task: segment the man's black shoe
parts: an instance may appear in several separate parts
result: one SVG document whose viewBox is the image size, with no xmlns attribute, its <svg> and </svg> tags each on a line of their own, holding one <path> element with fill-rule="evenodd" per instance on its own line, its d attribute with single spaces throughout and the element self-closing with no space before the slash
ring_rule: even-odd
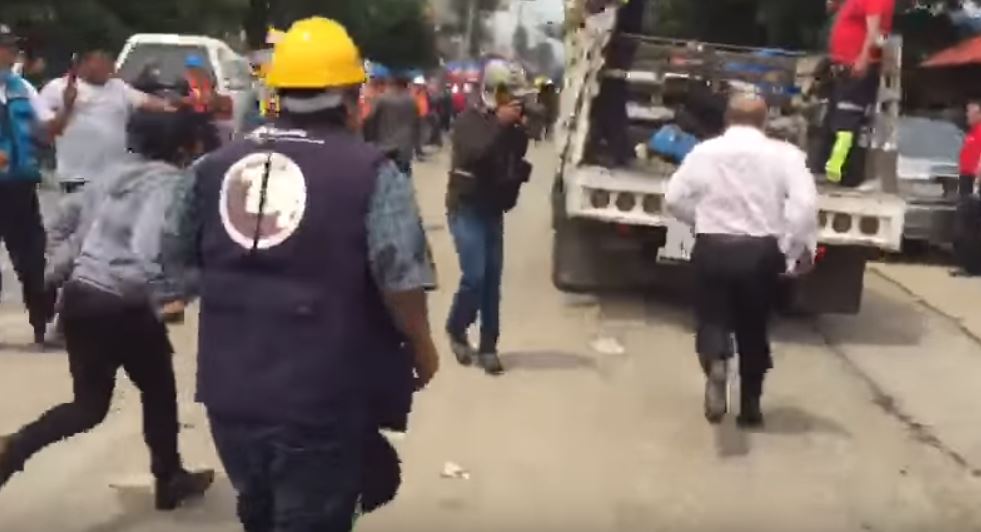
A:
<svg viewBox="0 0 981 532">
<path fill-rule="evenodd" d="M 454 354 L 459 364 L 466 366 L 472 365 L 475 357 L 476 357 L 476 351 L 466 338 L 465 336 L 460 336 L 450 333 L 449 336 L 451 350 Z"/>
<path fill-rule="evenodd" d="M 195 472 L 182 471 L 167 480 L 158 479 L 156 484 L 155 501 L 157 509 L 161 511 L 171 511 L 176 509 L 188 500 L 201 497 L 210 488 L 214 481 L 215 474 L 213 470 L 206 470 Z"/>
<path fill-rule="evenodd" d="M 494 376 L 500 375 L 504 372 L 504 368 L 497 353 L 480 353 L 478 360 L 479 364 L 487 374 Z"/>
<path fill-rule="evenodd" d="M 46 343 L 46 327 L 34 327 L 34 344 L 38 346 L 44 346 Z"/>
<path fill-rule="evenodd" d="M 737 418 L 737 424 L 741 427 L 747 429 L 756 429 L 764 427 L 764 418 L 758 404 L 755 410 L 741 411 L 740 415 Z"/>
<path fill-rule="evenodd" d="M 741 427 L 747 429 L 755 429 L 762 428 L 764 424 L 764 420 L 760 405 L 760 396 L 752 396 L 748 397 L 744 396 L 741 400 L 741 411 L 737 419 L 737 424 Z"/>
<path fill-rule="evenodd" d="M 714 360 L 709 363 L 706 369 L 706 383 L 704 403 L 704 410 L 706 419 L 713 424 L 721 422 L 723 418 L 728 411 L 727 382 L 728 378 L 728 365 L 726 360 Z"/>
</svg>

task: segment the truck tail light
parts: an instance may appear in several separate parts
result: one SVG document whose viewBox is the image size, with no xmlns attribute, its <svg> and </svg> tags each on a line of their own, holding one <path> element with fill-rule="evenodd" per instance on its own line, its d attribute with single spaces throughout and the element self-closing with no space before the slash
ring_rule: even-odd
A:
<svg viewBox="0 0 981 532">
<path fill-rule="evenodd" d="M 815 259 L 815 264 L 816 264 L 824 260 L 826 257 L 828 250 L 827 246 L 820 246 L 820 245 L 816 248 Z"/>
</svg>

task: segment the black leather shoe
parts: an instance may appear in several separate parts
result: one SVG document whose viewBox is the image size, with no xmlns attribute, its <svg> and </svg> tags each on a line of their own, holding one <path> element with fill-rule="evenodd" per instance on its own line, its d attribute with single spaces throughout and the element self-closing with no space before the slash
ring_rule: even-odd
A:
<svg viewBox="0 0 981 532">
<path fill-rule="evenodd" d="M 487 374 L 494 376 L 500 375 L 504 372 L 504 368 L 497 353 L 480 353 L 478 360 L 479 364 Z"/>
<path fill-rule="evenodd" d="M 740 427 L 748 429 L 756 429 L 764 427 L 764 418 L 761 411 L 759 398 L 754 400 L 746 402 L 742 405 L 741 411 L 737 419 L 737 423 Z"/>
<path fill-rule="evenodd" d="M 195 472 L 182 471 L 167 480 L 158 479 L 156 483 L 155 500 L 156 508 L 161 511 L 171 511 L 176 509 L 188 500 L 201 497 L 210 488 L 214 481 L 215 474 L 213 470 L 206 470 Z"/>
<path fill-rule="evenodd" d="M 762 381 L 762 377 L 748 377 L 744 376 L 741 380 L 740 414 L 737 418 L 737 424 L 744 429 L 755 429 L 762 428 L 764 424 L 764 418 L 761 411 Z"/>
<path fill-rule="evenodd" d="M 715 424 L 721 422 L 728 410 L 728 399 L 727 395 L 728 377 L 728 363 L 724 360 L 715 360 L 708 365 L 706 373 L 707 375 L 704 404 L 705 417 L 710 423 Z"/>
</svg>

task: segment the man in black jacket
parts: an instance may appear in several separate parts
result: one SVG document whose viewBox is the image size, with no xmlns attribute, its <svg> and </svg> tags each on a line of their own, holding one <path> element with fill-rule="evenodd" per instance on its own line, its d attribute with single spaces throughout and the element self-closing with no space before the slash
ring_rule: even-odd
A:
<svg viewBox="0 0 981 532">
<path fill-rule="evenodd" d="M 496 350 L 501 329 L 499 319 L 503 260 L 503 214 L 515 207 L 521 186 L 530 178 L 531 167 L 525 160 L 529 139 L 523 124 L 524 114 L 520 97 L 524 87 L 523 74 L 516 66 L 504 61 L 495 60 L 488 63 L 484 71 L 483 96 L 478 104 L 464 112 L 458 119 L 453 135 L 453 161 L 447 196 L 448 219 L 459 257 L 462 274 L 460 287 L 455 297 L 447 325 L 452 349 L 461 365 L 470 365 L 475 360 L 491 376 L 504 371 Z M 481 325 L 479 349 L 473 349 L 468 338 L 468 330 L 477 320 L 479 314 Z"/>
</svg>

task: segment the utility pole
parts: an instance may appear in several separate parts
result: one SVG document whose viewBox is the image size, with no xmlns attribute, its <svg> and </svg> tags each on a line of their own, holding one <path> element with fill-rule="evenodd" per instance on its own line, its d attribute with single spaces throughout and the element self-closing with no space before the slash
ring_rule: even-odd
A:
<svg viewBox="0 0 981 532">
<path fill-rule="evenodd" d="M 469 0 L 468 3 L 466 19 L 466 29 L 462 45 L 460 51 L 460 60 L 466 59 L 470 52 L 473 46 L 474 28 L 477 11 L 477 4 L 478 0 Z"/>
</svg>

